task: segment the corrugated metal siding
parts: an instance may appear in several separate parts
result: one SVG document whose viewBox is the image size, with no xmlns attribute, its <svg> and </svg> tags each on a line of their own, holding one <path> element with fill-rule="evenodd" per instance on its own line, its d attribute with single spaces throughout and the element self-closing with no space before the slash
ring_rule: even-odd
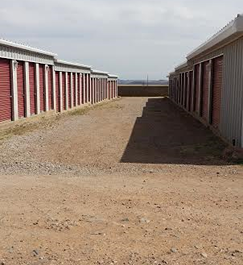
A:
<svg viewBox="0 0 243 265">
<path fill-rule="evenodd" d="M 36 96 L 35 79 L 35 65 L 34 63 L 30 63 L 29 66 L 29 77 L 30 93 L 30 111 L 31 115 L 37 114 L 36 113 Z"/>
<path fill-rule="evenodd" d="M 235 139 L 236 146 L 240 147 L 242 143 L 241 144 L 242 130 L 242 122 L 243 84 L 243 38 L 242 38 L 228 46 L 224 50 L 223 76 L 222 102 L 221 103 L 221 112 L 220 125 L 219 127 L 222 134 L 225 137 L 231 142 Z"/>
<path fill-rule="evenodd" d="M 189 96 L 190 94 L 189 99 L 189 111 L 192 112 L 193 110 L 193 99 L 194 101 L 193 94 L 193 71 L 190 71 L 189 74 Z"/>
<path fill-rule="evenodd" d="M 62 94 L 63 106 L 63 110 L 66 110 L 66 87 L 65 89 L 66 84 L 66 80 L 65 73 L 62 73 Z"/>
<path fill-rule="evenodd" d="M 11 119 L 12 114 L 11 97 L 11 86 L 10 67 L 10 60 L 0 59 L 0 121 L 12 120 Z"/>
<path fill-rule="evenodd" d="M 196 65 L 195 68 L 195 101 L 196 101 L 194 105 L 195 106 L 194 111 L 198 113 L 199 109 L 199 94 L 200 80 L 200 76 L 199 65 Z"/>
<path fill-rule="evenodd" d="M 71 108 L 71 74 L 69 73 L 67 74 L 67 78 L 68 92 L 68 107 Z"/>
<path fill-rule="evenodd" d="M 80 74 L 77 74 L 77 90 L 78 88 L 77 97 L 78 97 L 77 100 L 77 105 L 80 105 L 80 94 L 81 96 L 80 91 Z"/>
<path fill-rule="evenodd" d="M 59 72 L 55 72 L 56 89 L 56 109 L 59 113 L 60 111 L 60 89 L 59 85 L 60 83 L 59 76 Z"/>
<path fill-rule="evenodd" d="M 40 111 L 44 111 L 45 109 L 45 101 L 44 97 L 45 99 L 44 92 L 44 72 L 45 66 L 40 64 L 39 67 L 40 84 L 39 88 L 40 98 Z"/>
<path fill-rule="evenodd" d="M 51 56 L 46 55 L 37 53 L 30 51 L 25 51 L 21 49 L 13 47 L 8 47 L 4 45 L 0 45 L 0 57 L 3 58 L 18 60 L 23 61 L 34 62 L 38 63 L 54 65 L 53 57 Z"/>
<path fill-rule="evenodd" d="M 74 72 L 73 75 L 73 106 L 76 107 L 76 77 Z"/>
<path fill-rule="evenodd" d="M 220 121 L 221 101 L 222 81 L 223 75 L 222 77 L 223 71 L 223 56 L 220 57 L 213 60 L 213 83 L 212 90 L 213 88 L 212 95 L 212 125 L 216 128 L 218 128 Z"/>
<path fill-rule="evenodd" d="M 54 109 L 53 100 L 53 95 L 52 90 L 53 92 L 52 77 L 52 66 L 49 66 L 48 73 L 48 90 L 49 106 L 49 110 L 50 110 Z"/>
<path fill-rule="evenodd" d="M 18 62 L 17 73 L 17 79 L 18 97 L 18 112 L 19 118 L 25 117 L 25 97 L 24 80 L 24 62 Z"/>
<path fill-rule="evenodd" d="M 209 61 L 203 63 L 203 84 L 202 89 L 203 101 L 202 116 L 206 121 L 208 117 L 208 100 L 209 82 L 209 69 L 210 71 L 209 65 Z"/>
</svg>

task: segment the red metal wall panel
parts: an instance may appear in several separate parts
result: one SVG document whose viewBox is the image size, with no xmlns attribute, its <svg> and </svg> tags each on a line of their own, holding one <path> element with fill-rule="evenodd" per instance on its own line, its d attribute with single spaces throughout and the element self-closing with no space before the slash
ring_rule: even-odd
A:
<svg viewBox="0 0 243 265">
<path fill-rule="evenodd" d="M 49 110 L 50 110 L 54 109 L 53 98 L 53 88 L 52 77 L 53 75 L 52 70 L 52 66 L 49 66 L 48 73 L 48 92 L 49 106 Z"/>
<path fill-rule="evenodd" d="M 60 89 L 59 85 L 60 83 L 59 76 L 59 72 L 55 72 L 55 76 L 56 88 L 56 109 L 59 113 L 60 111 Z"/>
<path fill-rule="evenodd" d="M 198 112 L 199 110 L 199 96 L 200 80 L 200 69 L 199 65 L 196 65 L 195 68 L 195 87 L 194 94 L 195 92 L 194 99 L 195 97 L 194 110 L 192 110 Z"/>
<path fill-rule="evenodd" d="M 10 62 L 9 60 L 1 59 L 0 60 L 0 122 L 2 121 L 11 120 L 12 115 L 11 96 L 11 87 Z"/>
<path fill-rule="evenodd" d="M 65 88 L 66 84 L 65 73 L 62 73 L 62 94 L 63 106 L 63 110 L 66 110 L 66 89 Z"/>
<path fill-rule="evenodd" d="M 222 83 L 223 73 L 223 56 L 213 60 L 213 85 L 212 89 L 213 89 L 212 93 L 213 97 L 212 102 L 212 122 L 213 126 L 217 128 L 219 126 L 220 122 L 220 118 L 221 100 Z"/>
<path fill-rule="evenodd" d="M 192 71 L 190 72 L 189 73 L 189 95 L 190 93 L 189 102 L 189 111 L 192 112 L 193 110 L 193 99 L 194 101 L 193 96 L 193 90 L 192 92 L 193 88 L 193 71 Z"/>
<path fill-rule="evenodd" d="M 76 76 L 74 72 L 73 75 L 73 106 L 76 107 Z"/>
<path fill-rule="evenodd" d="M 202 88 L 203 92 L 202 96 L 203 100 L 202 115 L 202 117 L 206 120 L 208 120 L 208 99 L 209 85 L 209 81 L 210 65 L 209 61 L 202 63 L 203 71 L 203 86 Z"/>
<path fill-rule="evenodd" d="M 71 74 L 69 73 L 67 73 L 67 77 L 68 91 L 68 100 L 69 104 L 68 105 L 70 109 L 71 107 Z"/>
<path fill-rule="evenodd" d="M 39 85 L 40 101 L 40 111 L 44 111 L 45 109 L 45 99 L 44 82 L 44 78 L 45 66 L 41 64 L 39 66 L 39 79 L 40 83 Z"/>
<path fill-rule="evenodd" d="M 80 94 L 81 96 L 80 91 L 80 75 L 78 72 L 77 79 L 77 92 L 78 90 L 77 95 L 77 104 L 79 107 L 80 103 Z"/>
<path fill-rule="evenodd" d="M 88 76 L 88 86 L 89 84 L 88 89 L 88 98 L 90 102 L 91 98 L 91 96 L 90 98 L 91 94 L 90 91 L 91 93 L 90 89 L 91 91 L 91 83 L 90 74 L 86 75 Z"/>
<path fill-rule="evenodd" d="M 24 62 L 18 62 L 17 73 L 17 79 L 18 97 L 18 112 L 19 118 L 25 117 L 25 96 L 24 79 Z"/>
<path fill-rule="evenodd" d="M 30 114 L 33 115 L 37 113 L 36 104 L 36 84 L 35 69 L 35 65 L 34 63 L 30 63 L 29 66 L 29 77 L 30 93 Z"/>
</svg>

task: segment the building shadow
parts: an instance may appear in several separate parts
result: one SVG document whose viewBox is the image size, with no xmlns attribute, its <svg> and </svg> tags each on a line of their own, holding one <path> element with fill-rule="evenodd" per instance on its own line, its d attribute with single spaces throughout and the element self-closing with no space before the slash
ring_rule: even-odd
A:
<svg viewBox="0 0 243 265">
<path fill-rule="evenodd" d="M 207 128 L 187 113 L 177 106 L 167 98 L 149 98 L 145 107 L 144 106 L 142 117 L 138 117 L 136 121 L 130 138 L 120 162 L 125 163 L 165 164 L 181 164 L 204 165 L 217 165 L 228 164 L 221 157 L 226 145 Z"/>
</svg>

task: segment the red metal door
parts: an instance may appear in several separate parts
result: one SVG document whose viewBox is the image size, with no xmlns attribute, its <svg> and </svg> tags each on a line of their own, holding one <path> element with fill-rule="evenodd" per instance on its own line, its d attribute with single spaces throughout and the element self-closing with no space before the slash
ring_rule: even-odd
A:
<svg viewBox="0 0 243 265">
<path fill-rule="evenodd" d="M 40 101 L 40 110 L 41 112 L 45 110 L 45 99 L 44 92 L 45 94 L 44 89 L 44 72 L 45 66 L 40 64 L 39 67 L 39 79 L 40 83 L 39 85 Z"/>
<path fill-rule="evenodd" d="M 202 112 L 202 117 L 206 120 L 208 120 L 208 99 L 209 85 L 209 81 L 210 65 L 209 61 L 205 62 L 204 61 L 202 68 L 203 66 L 203 79 L 202 96 L 203 101 Z"/>
<path fill-rule="evenodd" d="M 195 93 L 194 91 L 195 95 L 194 97 L 195 99 L 194 110 L 192 110 L 198 112 L 199 110 L 199 96 L 200 80 L 200 69 L 199 65 L 196 65 L 195 68 Z"/>
<path fill-rule="evenodd" d="M 11 120 L 12 114 L 12 109 L 11 102 L 12 104 L 11 95 L 11 91 L 10 64 L 10 60 L 0 59 L 0 122 L 4 121 Z"/>
<path fill-rule="evenodd" d="M 59 113 L 60 111 L 60 89 L 59 85 L 60 83 L 59 76 L 59 72 L 55 72 L 55 76 L 56 88 L 56 109 Z"/>
<path fill-rule="evenodd" d="M 67 80 L 68 94 L 68 107 L 71 108 L 71 74 L 69 73 L 67 73 Z"/>
<path fill-rule="evenodd" d="M 63 110 L 66 110 L 66 80 L 65 73 L 62 73 L 62 94 L 63 106 Z"/>
<path fill-rule="evenodd" d="M 223 73 L 223 56 L 213 60 L 213 85 L 212 90 L 213 88 L 212 94 L 213 98 L 212 99 L 212 122 L 213 126 L 217 128 L 219 126 L 220 122 L 220 118 L 221 100 L 222 83 Z"/>
<path fill-rule="evenodd" d="M 18 97 L 18 112 L 19 118 L 25 117 L 25 97 L 24 80 L 24 62 L 18 62 L 17 73 L 17 79 Z"/>
<path fill-rule="evenodd" d="M 77 77 L 77 89 L 78 93 L 77 91 L 77 98 L 78 96 L 77 100 L 77 104 L 79 107 L 80 103 L 80 75 L 78 72 Z"/>
<path fill-rule="evenodd" d="M 53 87 L 52 78 L 53 74 L 52 70 L 52 66 L 49 66 L 48 73 L 48 94 L 49 106 L 49 110 L 50 110 L 54 109 L 53 98 Z"/>
<path fill-rule="evenodd" d="M 76 76 L 74 72 L 73 75 L 73 106 L 76 107 Z"/>
<path fill-rule="evenodd" d="M 30 114 L 33 115 L 37 113 L 36 104 L 36 88 L 35 79 L 36 81 L 35 72 L 35 65 L 34 63 L 30 63 L 29 66 L 29 77 L 30 93 Z"/>
<path fill-rule="evenodd" d="M 189 92 L 190 96 L 189 105 L 189 111 L 192 112 L 193 110 L 193 90 L 192 92 L 193 88 L 193 71 L 189 72 Z"/>
<path fill-rule="evenodd" d="M 84 74 L 82 74 L 81 77 L 81 82 L 82 86 L 81 91 L 81 96 L 82 104 L 84 104 L 84 91 L 85 83 Z"/>
</svg>

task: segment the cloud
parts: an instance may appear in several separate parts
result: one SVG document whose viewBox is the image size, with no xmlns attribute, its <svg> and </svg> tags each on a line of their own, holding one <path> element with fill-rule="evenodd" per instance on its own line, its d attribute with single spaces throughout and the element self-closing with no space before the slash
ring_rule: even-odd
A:
<svg viewBox="0 0 243 265">
<path fill-rule="evenodd" d="M 96 68 L 113 72 L 124 78 L 145 78 L 148 73 L 153 78 L 164 78 L 172 68 L 183 60 L 188 52 L 204 41 L 236 16 L 243 7 L 243 2 L 238 0 L 217 0 L 213 1 L 208 0 L 130 0 L 11 0 L 2 0 L 0 8 L 0 29 L 2 37 L 56 52 L 62 58 L 92 65 Z"/>
</svg>

